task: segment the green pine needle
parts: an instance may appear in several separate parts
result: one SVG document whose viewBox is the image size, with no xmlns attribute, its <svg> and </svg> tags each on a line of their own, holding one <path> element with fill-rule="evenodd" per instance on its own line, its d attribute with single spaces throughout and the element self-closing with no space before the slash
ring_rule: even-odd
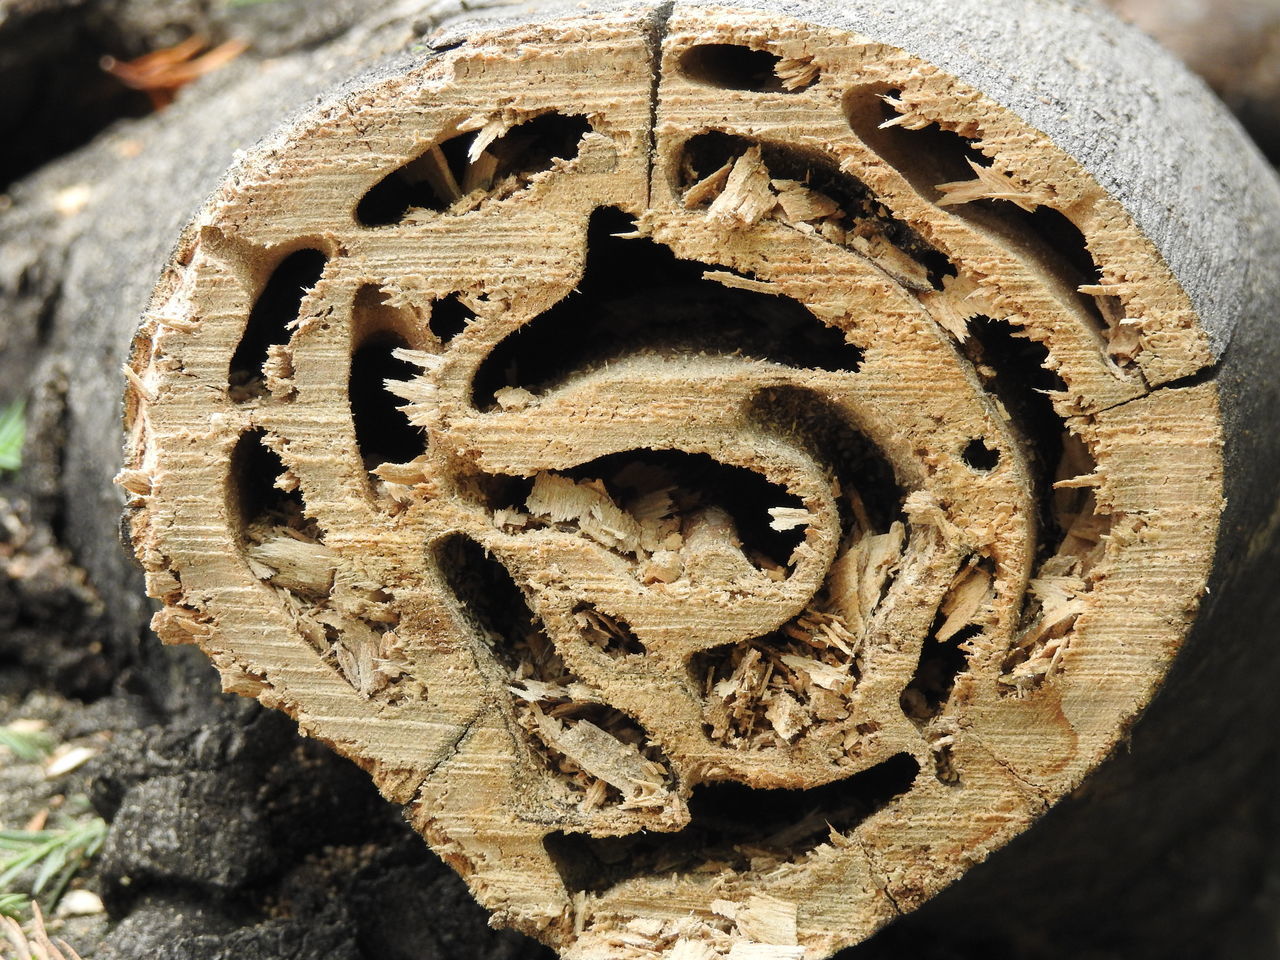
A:
<svg viewBox="0 0 1280 960">
<path fill-rule="evenodd" d="M 55 746 L 54 739 L 44 732 L 16 730 L 11 726 L 0 727 L 0 747 L 6 748 L 20 760 L 29 763 L 40 762 L 52 753 Z"/>
<path fill-rule="evenodd" d="M 17 920 L 23 919 L 30 909 L 30 898 L 20 893 L 0 894 L 0 916 L 7 916 Z"/>
<path fill-rule="evenodd" d="M 0 892 L 0 913 L 21 908 L 25 899 L 37 899 L 46 912 L 52 912 L 75 875 L 101 848 L 107 833 L 107 824 L 97 817 L 69 828 L 34 831 L 0 831 Z M 33 877 L 21 890 L 13 889 L 21 877 Z"/>
<path fill-rule="evenodd" d="M 17 470 L 21 465 L 21 457 L 25 434 L 24 404 L 20 401 L 16 401 L 0 412 L 0 470 Z"/>
</svg>

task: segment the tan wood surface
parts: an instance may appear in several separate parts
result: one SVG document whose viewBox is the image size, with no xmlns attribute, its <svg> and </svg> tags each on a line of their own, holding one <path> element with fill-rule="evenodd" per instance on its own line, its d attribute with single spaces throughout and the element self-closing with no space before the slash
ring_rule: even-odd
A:
<svg viewBox="0 0 1280 960">
<path fill-rule="evenodd" d="M 140 331 L 130 368 L 130 462 L 119 480 L 139 508 L 132 529 L 166 642 L 200 644 L 232 690 L 291 713 L 302 729 L 364 765 L 498 918 L 581 958 L 819 958 L 860 939 L 934 894 L 1018 834 L 1111 752 L 1156 689 L 1193 620 L 1210 571 L 1223 496 L 1221 427 L 1211 345 L 1185 292 L 1124 205 L 1047 137 L 979 91 L 912 55 L 850 33 L 761 12 L 679 6 L 668 18 L 630 10 L 493 30 L 339 99 L 244 158 L 189 232 Z"/>
</svg>

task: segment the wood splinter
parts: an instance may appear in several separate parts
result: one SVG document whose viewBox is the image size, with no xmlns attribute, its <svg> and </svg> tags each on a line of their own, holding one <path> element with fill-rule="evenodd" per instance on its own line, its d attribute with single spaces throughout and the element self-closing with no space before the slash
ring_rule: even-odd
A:
<svg viewBox="0 0 1280 960">
<path fill-rule="evenodd" d="M 1190 626 L 1210 573 L 1223 496 L 1222 421 L 1212 367 L 1220 347 L 1130 204 L 1023 117 L 925 58 L 838 25 L 679 3 L 485 31 L 345 94 L 245 158 L 191 226 L 136 339 L 129 400 L 132 536 L 165 608 L 154 624 L 167 642 L 201 644 L 233 688 L 290 712 L 303 729 L 361 763 L 496 917 L 578 958 L 822 958 L 939 892 L 1082 782 L 1150 699 Z"/>
</svg>

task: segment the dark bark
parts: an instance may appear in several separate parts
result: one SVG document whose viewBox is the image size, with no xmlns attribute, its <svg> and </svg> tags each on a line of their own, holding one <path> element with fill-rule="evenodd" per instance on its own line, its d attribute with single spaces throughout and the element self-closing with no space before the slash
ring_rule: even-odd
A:
<svg viewBox="0 0 1280 960">
<path fill-rule="evenodd" d="M 0 582 L 0 657 L 52 675 L 63 688 L 85 696 L 139 690 L 166 713 L 166 722 L 125 737 L 102 768 L 96 801 L 116 825 L 100 871 L 113 915 L 122 920 L 106 947 L 106 957 L 516 957 L 542 955 L 524 938 L 491 932 L 461 886 L 351 766 L 296 738 L 286 720 L 218 695 L 212 669 L 189 650 L 161 650 L 149 633 L 140 575 L 117 539 L 122 498 L 110 482 L 119 464 L 119 370 L 138 316 L 179 231 L 238 150 L 270 132 L 284 116 L 433 29 L 435 20 L 343 0 L 289 0 L 250 7 L 256 51 L 188 90 L 169 111 L 113 126 L 94 142 L 15 185 L 0 228 L 0 401 L 29 396 L 31 432 L 24 469 L 0 490 L 19 509 L 26 533 L 9 536 L 10 553 L 43 558 L 40 575 Z M 1278 460 L 1270 426 L 1280 414 L 1280 387 L 1257 374 L 1256 357 L 1268 355 L 1276 304 L 1274 237 L 1248 223 L 1216 255 L 1240 261 L 1229 341 L 1217 376 L 1227 396 L 1229 515 L 1222 562 L 1198 628 L 1156 703 L 1133 731 L 1131 745 L 1031 831 L 934 900 L 846 957 L 1022 958 L 1273 957 L 1280 946 L 1280 829 L 1270 692 L 1280 678 L 1276 653 L 1265 649 L 1280 610 L 1264 572 L 1279 563 L 1269 473 L 1250 466 Z M 128 56 L 197 27 L 215 38 L 240 25 L 203 3 L 82 2 L 20 4 L 0 18 L 0 81 L 5 119 L 31 117 L 47 90 L 97 88 L 83 64 L 89 48 Z M 1273 183 L 1245 150 L 1244 172 L 1226 171 L 1227 186 L 1263 178 L 1238 209 L 1254 217 L 1272 201 Z M 112 99 L 71 137 L 39 142 L 60 151 L 134 109 Z M 45 58 L 70 44 L 80 65 L 54 82 Z M 38 150 L 14 161 L 10 176 L 49 158 Z M 68 189 L 88 187 L 88 204 L 69 212 Z"/>
</svg>

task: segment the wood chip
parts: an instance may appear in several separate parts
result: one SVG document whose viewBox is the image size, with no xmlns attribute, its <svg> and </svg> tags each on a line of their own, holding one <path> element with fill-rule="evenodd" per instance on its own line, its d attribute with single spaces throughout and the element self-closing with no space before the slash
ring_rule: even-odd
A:
<svg viewBox="0 0 1280 960">
<path fill-rule="evenodd" d="M 968 163 L 976 175 L 976 179 L 939 184 L 936 188 L 943 196 L 937 201 L 939 206 L 959 205 L 986 199 L 1007 201 L 1032 214 L 1040 206 L 1048 204 L 1054 198 L 1048 191 L 1024 186 L 1018 183 L 1009 175 L 991 166 L 982 166 L 970 159 Z"/>
<path fill-rule="evenodd" d="M 286 589 L 304 593 L 327 594 L 332 587 L 335 574 L 342 559 L 322 544 L 302 542 L 289 535 L 281 535 L 248 548 L 247 553 L 260 577 Z"/>
<path fill-rule="evenodd" d="M 720 168 L 687 189 L 682 199 L 683 207 L 690 210 L 697 209 L 708 203 L 725 189 L 729 176 L 734 168 L 734 161 L 729 161 Z"/>
<path fill-rule="evenodd" d="M 756 942 L 780 946 L 795 946 L 797 942 L 797 922 L 798 908 L 795 902 L 765 895 L 754 895 L 738 912 L 737 923 L 742 932 Z"/>
<path fill-rule="evenodd" d="M 777 201 L 785 219 L 792 222 L 814 221 L 840 213 L 840 205 L 829 196 L 812 189 L 797 181 L 782 179 L 771 180 L 771 187 L 777 194 Z"/>
<path fill-rule="evenodd" d="M 539 473 L 535 481 L 533 488 L 526 500 L 525 508 L 532 516 L 544 518 L 556 523 L 575 523 L 583 534 L 607 547 L 635 555 L 641 550 L 642 530 L 634 518 L 617 506 L 599 481 L 584 480 L 580 481 L 550 473 Z"/>
<path fill-rule="evenodd" d="M 705 271 L 702 279 L 720 283 L 727 287 L 772 295 L 781 295 L 782 291 L 774 284 L 769 282 L 756 280 L 725 271 Z"/>
<path fill-rule="evenodd" d="M 786 507 L 770 508 L 768 512 L 771 518 L 770 529 L 782 532 L 811 525 L 815 518 L 807 509 Z"/>
<path fill-rule="evenodd" d="M 982 567 L 975 567 L 963 575 L 962 579 L 954 586 L 942 603 L 941 610 L 946 619 L 934 636 L 941 642 L 948 641 L 967 625 L 973 621 L 980 609 L 991 597 L 992 581 L 990 573 Z"/>
<path fill-rule="evenodd" d="M 713 219 L 733 225 L 748 226 L 756 224 L 770 213 L 776 204 L 776 197 L 771 189 L 769 172 L 762 159 L 760 146 L 754 145 L 735 161 L 724 188 L 708 209 L 708 216 Z"/>
<path fill-rule="evenodd" d="M 621 742 L 590 721 L 582 720 L 566 726 L 540 712 L 536 714 L 539 731 L 548 744 L 563 754 L 589 774 L 616 788 L 628 799 L 641 799 L 645 794 L 663 789 L 661 783 L 655 781 L 651 765 L 633 745 Z"/>
<path fill-rule="evenodd" d="M 533 405 L 537 401 L 535 395 L 526 389 L 519 387 L 504 387 L 494 392 L 494 399 L 502 410 L 521 410 Z"/>
<path fill-rule="evenodd" d="M 805 89 L 816 82 L 820 74 L 820 67 L 810 58 L 804 57 L 800 58 L 782 57 L 775 66 L 774 71 L 780 80 L 784 89 L 790 91 L 795 91 Z"/>
<path fill-rule="evenodd" d="M 796 739 L 810 724 L 808 713 L 794 697 L 786 693 L 782 693 L 772 698 L 765 713 L 766 718 L 784 741 L 790 742 Z"/>
</svg>

